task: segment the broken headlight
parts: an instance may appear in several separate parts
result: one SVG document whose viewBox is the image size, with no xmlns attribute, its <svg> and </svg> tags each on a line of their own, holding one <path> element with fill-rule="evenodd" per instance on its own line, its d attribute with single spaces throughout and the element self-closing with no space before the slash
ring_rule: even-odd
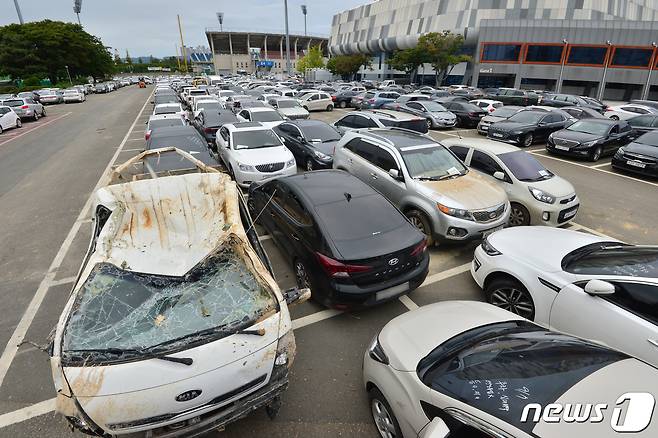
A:
<svg viewBox="0 0 658 438">
<path fill-rule="evenodd" d="M 293 331 L 289 330 L 286 334 L 281 337 L 278 342 L 276 355 L 275 360 L 275 366 L 287 366 L 289 369 L 294 359 L 296 346 Z"/>
</svg>

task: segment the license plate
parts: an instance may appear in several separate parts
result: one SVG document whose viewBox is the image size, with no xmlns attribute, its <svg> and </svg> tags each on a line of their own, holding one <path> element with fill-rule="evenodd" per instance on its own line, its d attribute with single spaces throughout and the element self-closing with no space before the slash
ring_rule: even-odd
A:
<svg viewBox="0 0 658 438">
<path fill-rule="evenodd" d="M 409 290 L 409 282 L 408 282 L 380 291 L 376 293 L 376 301 L 384 300 L 388 299 L 400 294 Z"/>
<path fill-rule="evenodd" d="M 262 177 L 263 180 L 273 178 L 278 177 L 282 175 L 281 173 L 277 173 L 273 174 L 269 174 Z"/>
<path fill-rule="evenodd" d="M 578 208 L 576 208 L 564 214 L 564 219 L 568 219 L 573 217 L 577 214 Z"/>
<path fill-rule="evenodd" d="M 502 225 L 482 232 L 482 237 L 484 238 L 495 232 L 503 229 Z"/>
<path fill-rule="evenodd" d="M 559 150 L 568 151 L 571 149 L 567 146 L 557 145 L 555 145 L 555 148 Z"/>
<path fill-rule="evenodd" d="M 501 138 L 504 136 L 502 134 L 498 133 L 492 133 L 493 138 L 494 137 Z"/>
<path fill-rule="evenodd" d="M 627 164 L 631 166 L 641 168 L 645 168 L 646 166 L 646 164 L 638 161 L 629 160 L 628 162 L 627 160 Z"/>
</svg>

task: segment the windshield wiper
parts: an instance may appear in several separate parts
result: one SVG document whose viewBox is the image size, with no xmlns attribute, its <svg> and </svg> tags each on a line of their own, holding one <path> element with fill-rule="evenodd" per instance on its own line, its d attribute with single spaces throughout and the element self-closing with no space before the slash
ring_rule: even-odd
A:
<svg viewBox="0 0 658 438">
<path fill-rule="evenodd" d="M 154 353 L 153 354 L 152 347 L 143 349 L 122 349 L 113 347 L 102 349 L 91 349 L 69 350 L 65 352 L 86 353 L 107 353 L 119 356 L 122 356 L 128 354 L 140 356 L 147 356 L 147 358 L 159 359 L 182 364 L 189 366 L 193 364 L 193 358 L 181 358 L 175 357 Z"/>
<path fill-rule="evenodd" d="M 437 181 L 441 178 L 437 177 L 425 177 L 419 176 L 413 178 L 422 181 Z"/>
</svg>

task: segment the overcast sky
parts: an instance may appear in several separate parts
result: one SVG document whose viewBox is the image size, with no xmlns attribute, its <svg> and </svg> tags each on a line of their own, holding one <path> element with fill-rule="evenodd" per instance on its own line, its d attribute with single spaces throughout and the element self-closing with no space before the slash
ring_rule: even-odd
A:
<svg viewBox="0 0 658 438">
<path fill-rule="evenodd" d="M 272 32 L 284 32 L 284 0 L 82 0 L 81 21 L 86 31 L 101 38 L 105 45 L 118 48 L 124 57 L 127 48 L 132 57 L 153 55 L 157 57 L 173 55 L 179 39 L 176 15 L 181 14 L 185 44 L 189 46 L 208 45 L 204 32 L 206 27 L 219 27 L 215 12 L 224 12 L 224 30 L 246 30 Z M 290 33 L 303 33 L 304 21 L 300 6 L 305 3 L 308 7 L 308 33 L 329 35 L 332 17 L 336 13 L 366 3 L 371 0 L 288 0 Z M 46 19 L 69 21 L 77 20 L 73 11 L 73 0 L 18 0 L 25 22 Z M 13 0 L 0 0 L 0 25 L 19 22 Z"/>
</svg>

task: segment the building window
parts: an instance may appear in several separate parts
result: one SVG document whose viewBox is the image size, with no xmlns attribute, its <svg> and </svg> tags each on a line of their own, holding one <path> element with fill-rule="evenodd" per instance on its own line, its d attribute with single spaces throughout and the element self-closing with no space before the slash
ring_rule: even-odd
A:
<svg viewBox="0 0 658 438">
<path fill-rule="evenodd" d="M 604 46 L 570 46 L 567 63 L 569 64 L 582 65 L 603 65 L 604 63 L 608 47 Z"/>
<path fill-rule="evenodd" d="M 509 44 L 487 43 L 483 43 L 482 47 L 481 62 L 518 62 L 521 51 L 521 44 Z"/>
<path fill-rule="evenodd" d="M 615 47 L 612 58 L 611 65 L 615 66 L 630 67 L 648 67 L 652 55 L 653 49 L 649 48 L 633 48 Z"/>
<path fill-rule="evenodd" d="M 563 45 L 551 45 L 529 44 L 526 49 L 525 62 L 534 63 L 560 63 L 562 59 L 562 54 L 564 47 Z"/>
</svg>

